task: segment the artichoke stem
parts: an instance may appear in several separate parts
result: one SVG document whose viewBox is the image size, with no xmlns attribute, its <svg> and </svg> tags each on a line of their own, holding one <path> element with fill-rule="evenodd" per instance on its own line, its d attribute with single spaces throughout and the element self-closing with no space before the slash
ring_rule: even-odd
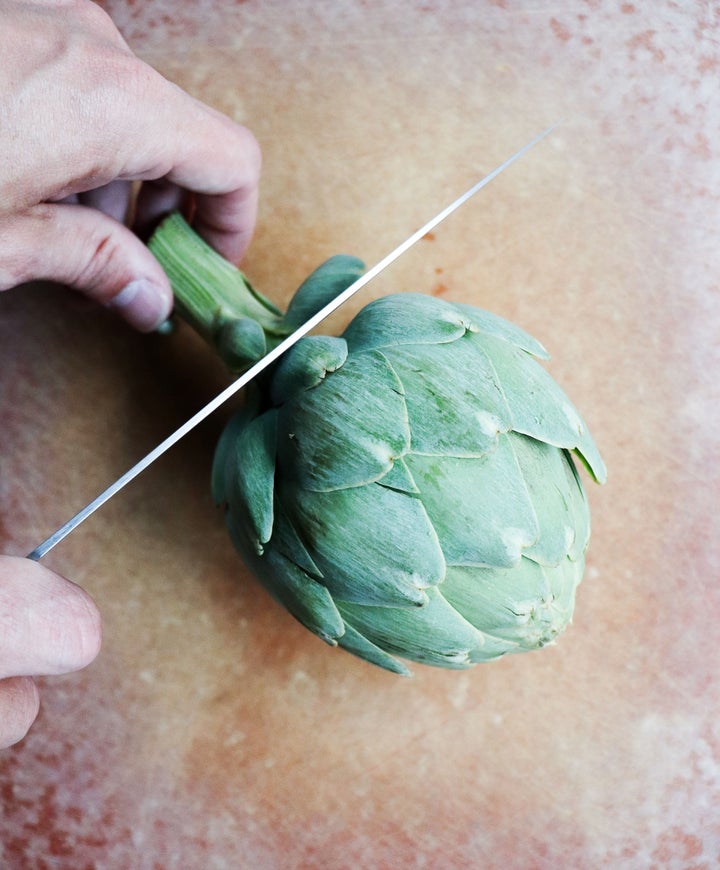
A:
<svg viewBox="0 0 720 870">
<path fill-rule="evenodd" d="M 175 296 L 175 311 L 224 357 L 222 343 L 230 330 L 239 334 L 245 333 L 253 338 L 247 348 L 235 348 L 235 354 L 253 361 L 264 354 L 258 352 L 258 336 L 265 338 L 266 350 L 278 343 L 285 333 L 281 323 L 282 312 L 252 287 L 243 273 L 204 242 L 178 212 L 170 215 L 159 225 L 149 242 L 150 249 L 168 276 Z M 258 325 L 257 329 L 231 329 L 238 321 L 244 321 L 247 326 Z"/>
</svg>

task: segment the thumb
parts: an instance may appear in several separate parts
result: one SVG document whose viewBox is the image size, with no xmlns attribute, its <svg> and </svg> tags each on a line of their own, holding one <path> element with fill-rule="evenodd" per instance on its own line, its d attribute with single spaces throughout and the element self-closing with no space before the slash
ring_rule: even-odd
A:
<svg viewBox="0 0 720 870">
<path fill-rule="evenodd" d="M 51 280 L 71 286 L 107 307 L 115 309 L 131 324 L 142 331 L 151 331 L 167 319 L 172 307 L 172 292 L 164 272 L 145 245 L 124 225 L 95 209 L 67 203 L 47 204 L 43 203 L 24 213 L 0 220 L 0 236 L 3 240 L 0 256 L 0 291 L 31 280 Z"/>
<path fill-rule="evenodd" d="M 2 617 L 2 631 L 0 635 L 0 679 L 13 676 L 66 673 L 84 667 L 94 659 L 100 648 L 102 631 L 99 611 L 90 596 L 78 586 L 34 562 L 20 557 L 0 556 L 0 613 Z"/>
</svg>

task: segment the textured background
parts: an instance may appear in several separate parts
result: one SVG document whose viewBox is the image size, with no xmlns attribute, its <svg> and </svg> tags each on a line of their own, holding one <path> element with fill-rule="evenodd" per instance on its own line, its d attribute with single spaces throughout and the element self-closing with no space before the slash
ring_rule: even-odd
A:
<svg viewBox="0 0 720 870">
<path fill-rule="evenodd" d="M 337 329 L 368 299 L 395 289 L 421 291 L 484 306 L 519 323 L 550 348 L 551 371 L 586 417 L 609 466 L 610 481 L 603 490 L 588 484 L 595 529 L 574 623 L 555 647 L 454 674 L 415 666 L 412 680 L 399 679 L 323 645 L 276 606 L 240 565 L 208 493 L 209 463 L 225 410 L 207 422 L 46 557 L 47 564 L 87 587 L 104 614 L 105 642 L 99 660 L 79 675 L 42 680 L 42 716 L 24 743 L 0 755 L 0 865 L 10 868 L 446 868 L 712 868 L 720 863 L 719 531 L 720 166 L 718 162 L 720 6 L 709 2 L 424 2 L 115 0 L 104 4 L 137 53 L 188 90 L 251 126 L 262 144 L 265 162 L 258 233 L 243 267 L 257 286 L 282 305 L 306 273 L 331 253 L 354 253 L 373 263 L 465 188 L 543 128 L 563 118 L 558 130 L 377 280 L 330 324 Z M 11 290 L 0 299 L 0 550 L 24 554 L 211 397 L 224 380 L 221 371 L 185 329 L 168 338 L 144 337 L 57 287 Z"/>
</svg>

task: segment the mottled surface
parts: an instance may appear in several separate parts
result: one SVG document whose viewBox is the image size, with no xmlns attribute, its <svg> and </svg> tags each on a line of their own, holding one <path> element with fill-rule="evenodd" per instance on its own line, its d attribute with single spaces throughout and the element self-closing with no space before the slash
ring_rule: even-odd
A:
<svg viewBox="0 0 720 870">
<path fill-rule="evenodd" d="M 170 78 L 253 127 L 265 153 L 259 233 L 244 266 L 255 283 L 282 305 L 307 271 L 333 252 L 355 253 L 371 264 L 454 196 L 548 124 L 565 119 L 554 134 L 391 269 L 332 321 L 336 329 L 366 300 L 394 289 L 419 290 L 481 305 L 518 322 L 551 349 L 551 370 L 589 421 L 610 470 L 605 489 L 589 486 L 595 530 L 573 625 L 554 648 L 455 673 L 416 667 L 412 680 L 399 679 L 323 645 L 272 603 L 237 561 L 208 494 L 209 462 L 224 413 L 207 422 L 50 554 L 46 562 L 90 590 L 104 614 L 105 646 L 97 662 L 79 675 L 43 680 L 42 716 L 24 743 L 0 755 L 0 865 L 10 868 L 446 868 L 713 868 L 720 862 L 720 677 L 718 673 L 720 431 L 720 170 L 718 161 L 720 9 L 714 3 L 526 2 L 214 2 L 105 2 L 133 48 Z M 24 554 L 201 405 L 223 381 L 222 373 L 184 329 L 171 338 L 142 337 L 61 289 L 11 290 L 0 299 L 0 549 Z"/>
</svg>

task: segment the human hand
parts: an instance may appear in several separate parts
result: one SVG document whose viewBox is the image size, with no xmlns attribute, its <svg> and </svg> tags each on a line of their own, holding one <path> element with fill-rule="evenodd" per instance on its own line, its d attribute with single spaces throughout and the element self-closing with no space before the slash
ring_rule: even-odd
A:
<svg viewBox="0 0 720 870">
<path fill-rule="evenodd" d="M 145 181 L 137 199 L 137 226 L 150 226 L 156 218 L 178 204 L 182 191 L 191 195 L 195 229 L 218 251 L 233 262 L 240 259 L 250 240 L 255 223 L 260 154 L 251 132 L 183 92 L 133 55 L 106 13 L 90 0 L 5 0 L 0 8 L 0 291 L 37 278 L 62 282 L 117 310 L 138 329 L 153 330 L 169 315 L 173 297 L 165 274 L 140 239 L 121 223 L 128 205 L 130 181 Z"/>
<path fill-rule="evenodd" d="M 76 585 L 32 561 L 18 557 L 0 556 L 0 748 L 8 747 L 22 739 L 36 717 L 39 709 L 39 694 L 32 676 L 62 674 L 82 668 L 92 661 L 100 650 L 101 626 L 98 610 L 89 595 Z"/>
</svg>

